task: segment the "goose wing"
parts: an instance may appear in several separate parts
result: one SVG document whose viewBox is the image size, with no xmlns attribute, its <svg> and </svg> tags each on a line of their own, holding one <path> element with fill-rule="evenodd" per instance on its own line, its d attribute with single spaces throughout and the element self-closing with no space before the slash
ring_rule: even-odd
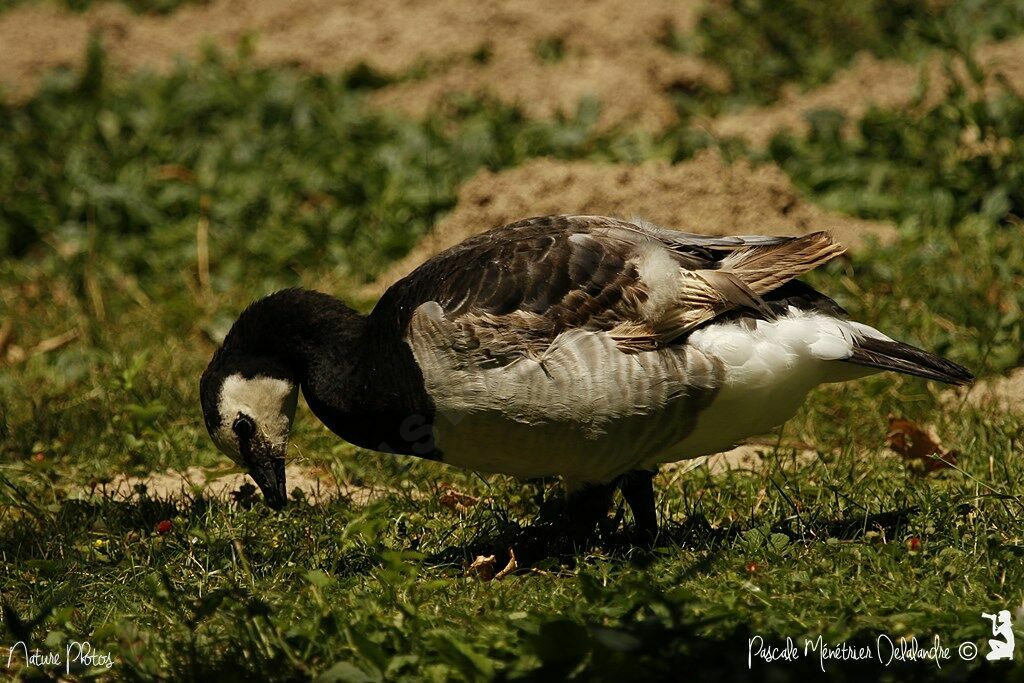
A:
<svg viewBox="0 0 1024 683">
<path fill-rule="evenodd" d="M 527 219 L 485 232 L 435 256 L 387 291 L 370 317 L 392 321 L 405 336 L 428 335 L 431 343 L 444 344 L 474 364 L 503 365 L 523 357 L 539 358 L 559 335 L 574 329 L 609 333 L 624 353 L 653 350 L 670 343 L 708 321 L 733 309 L 746 308 L 772 315 L 761 296 L 843 252 L 827 233 L 819 232 L 800 237 L 739 236 L 711 237 L 665 229 L 640 221 L 633 222 L 598 216 L 546 216 Z"/>
</svg>

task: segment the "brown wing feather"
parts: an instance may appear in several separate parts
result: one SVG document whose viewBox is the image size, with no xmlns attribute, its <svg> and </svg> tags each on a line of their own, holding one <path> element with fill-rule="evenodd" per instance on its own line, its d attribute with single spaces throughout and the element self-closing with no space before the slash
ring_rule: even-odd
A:
<svg viewBox="0 0 1024 683">
<path fill-rule="evenodd" d="M 678 306 L 672 314 L 659 322 L 656 328 L 659 338 L 670 340 L 678 337 L 728 311 L 737 308 L 749 308 L 767 317 L 773 315 L 761 297 L 845 252 L 844 248 L 833 241 L 828 232 L 817 232 L 770 245 L 756 246 L 732 252 L 716 264 L 717 268 L 695 270 L 691 278 L 686 278 Z"/>
<path fill-rule="evenodd" d="M 386 292 L 370 318 L 399 326 L 403 332 L 417 307 L 426 302 L 436 301 L 460 337 L 452 343 L 481 363 L 502 365 L 525 356 L 539 357 L 561 332 L 574 328 L 610 332 L 625 352 L 643 351 L 666 344 L 716 316 L 738 307 L 759 309 L 769 314 L 761 295 L 843 252 L 824 232 L 797 238 L 775 237 L 705 237 L 599 216 L 548 216 L 524 220 L 480 234 L 432 258 Z M 641 271 L 644 255 L 654 251 L 670 266 L 669 281 L 648 282 Z"/>
</svg>

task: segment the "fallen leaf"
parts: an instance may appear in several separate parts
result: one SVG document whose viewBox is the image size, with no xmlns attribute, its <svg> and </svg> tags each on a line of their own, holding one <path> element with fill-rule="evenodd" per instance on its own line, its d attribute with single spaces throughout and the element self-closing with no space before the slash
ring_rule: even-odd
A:
<svg viewBox="0 0 1024 683">
<path fill-rule="evenodd" d="M 513 573 L 518 569 L 518 564 L 514 550 L 509 548 L 509 559 L 504 568 L 496 572 L 497 565 L 495 555 L 481 555 L 477 556 L 467 569 L 466 576 L 476 576 L 484 581 L 500 580 Z"/>
<path fill-rule="evenodd" d="M 466 576 L 477 576 L 485 581 L 489 581 L 495 577 L 496 558 L 494 554 L 486 556 L 481 555 L 476 557 L 467 570 Z"/>
<path fill-rule="evenodd" d="M 469 509 L 479 503 L 479 498 L 466 494 L 464 494 L 446 485 L 444 485 L 438 501 L 441 506 L 461 514 L 465 514 Z"/>
<path fill-rule="evenodd" d="M 909 470 L 919 474 L 925 474 L 954 466 L 957 462 L 957 452 L 944 450 L 938 438 L 930 428 L 923 428 L 909 420 L 890 416 L 887 440 L 889 448 L 902 457 Z"/>
<path fill-rule="evenodd" d="M 501 580 L 518 569 L 517 559 L 513 549 L 509 547 L 509 553 L 510 557 L 508 562 L 505 567 L 494 576 L 494 580 Z"/>
<path fill-rule="evenodd" d="M 26 351 L 20 346 L 16 344 L 12 344 L 7 351 L 7 363 L 14 364 L 24 361 L 27 357 Z"/>
</svg>

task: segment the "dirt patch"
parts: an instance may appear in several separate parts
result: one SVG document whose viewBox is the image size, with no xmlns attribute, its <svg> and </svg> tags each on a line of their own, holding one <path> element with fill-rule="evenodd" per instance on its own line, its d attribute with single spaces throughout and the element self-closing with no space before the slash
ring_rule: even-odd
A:
<svg viewBox="0 0 1024 683">
<path fill-rule="evenodd" d="M 441 0 L 427 3 L 398 0 L 383 3 L 370 0 L 308 0 L 300 3 L 271 0 L 214 0 L 207 4 L 185 6 L 168 16 L 139 16 L 116 4 L 99 4 L 79 15 L 48 5 L 28 5 L 0 13 L 0 41 L 5 56 L 0 62 L 0 80 L 17 100 L 30 95 L 42 74 L 58 66 L 76 66 L 81 62 L 90 32 L 101 34 L 112 64 L 122 70 L 168 67 L 177 55 L 193 55 L 206 41 L 228 51 L 245 35 L 256 35 L 254 59 L 259 63 L 296 65 L 317 72 L 338 71 L 363 62 L 388 75 L 423 66 L 425 78 L 388 88 L 377 97 L 381 103 L 420 113 L 453 92 L 488 92 L 505 101 L 521 103 L 534 117 L 574 112 L 582 97 L 593 96 L 605 103 L 600 122 L 607 124 L 626 122 L 656 129 L 676 121 L 668 90 L 701 86 L 723 89 L 729 84 L 722 72 L 692 57 L 672 53 L 656 42 L 669 31 L 686 32 L 693 27 L 704 4 L 702 0 L 657 0 L 640 4 L 622 0 L 597 3 L 580 0 L 552 4 L 539 0 L 520 0 L 504 3 L 479 3 L 472 0 Z"/>
<path fill-rule="evenodd" d="M 775 445 L 766 443 L 750 443 L 741 445 L 722 453 L 666 464 L 659 469 L 663 474 L 670 477 L 683 476 L 700 468 L 706 468 L 712 476 L 734 471 L 761 472 L 764 467 L 766 458 L 775 458 L 788 468 L 798 468 L 808 465 L 820 457 L 818 452 L 804 448 L 793 450 L 783 447 L 778 455 L 774 454 Z"/>
<path fill-rule="evenodd" d="M 990 407 L 1003 411 L 1024 414 L 1024 368 L 1017 368 L 1005 376 L 992 377 L 978 381 L 969 388 L 949 391 L 945 393 L 945 397 L 951 405 L 959 404 L 963 402 L 978 407 Z"/>
<path fill-rule="evenodd" d="M 537 3 L 535 15 L 520 8 L 521 16 L 509 24 L 482 24 L 474 36 L 489 50 L 486 64 L 463 60 L 433 77 L 385 89 L 374 98 L 379 105 L 395 108 L 419 116 L 455 93 L 487 93 L 503 101 L 519 104 L 528 116 L 542 118 L 558 114 L 573 115 L 582 99 L 592 96 L 601 103 L 600 125 L 622 124 L 652 130 L 661 130 L 679 120 L 668 94 L 674 89 L 690 90 L 702 87 L 723 91 L 730 83 L 724 72 L 692 56 L 675 54 L 658 45 L 656 40 L 669 29 L 690 30 L 703 3 L 691 2 L 674 3 L 587 2 Z M 538 57 L 538 46 L 555 45 L 560 55 L 557 59 Z"/>
<path fill-rule="evenodd" d="M 191 467 L 183 471 L 169 470 L 138 476 L 119 476 L 108 482 L 77 490 L 74 495 L 87 497 L 105 494 L 119 500 L 136 500 L 143 495 L 158 499 L 179 500 L 198 495 L 224 501 L 236 499 L 243 486 L 255 486 L 250 478 L 235 468 L 211 468 Z M 295 490 L 300 490 L 306 503 L 312 505 L 322 504 L 340 497 L 349 499 L 354 505 L 363 506 L 394 490 L 387 487 L 368 487 L 339 482 L 323 468 L 287 467 L 289 500 L 296 501 Z M 681 475 L 705 466 L 712 475 L 734 470 L 758 471 L 762 469 L 766 454 L 772 454 L 775 445 L 752 443 L 739 446 L 727 452 L 664 465 L 661 469 L 664 474 Z M 439 498 L 440 506 L 463 512 L 480 501 L 442 485 L 443 492 Z M 819 457 L 816 451 L 802 449 L 792 455 L 780 456 L 788 466 L 804 466 Z"/>
<path fill-rule="evenodd" d="M 752 166 L 747 160 L 728 165 L 715 151 L 705 151 L 683 164 L 650 163 L 634 166 L 560 161 L 542 157 L 502 173 L 482 172 L 465 183 L 459 190 L 457 207 L 404 259 L 396 264 L 365 294 L 372 297 L 430 257 L 476 233 L 529 216 L 563 213 L 599 214 L 630 218 L 639 216 L 661 225 L 703 234 L 799 234 L 822 229 L 831 230 L 840 242 L 854 249 L 864 246 L 871 237 L 887 243 L 896 236 L 893 226 L 829 213 L 801 199 L 785 174 L 775 165 Z"/>
<path fill-rule="evenodd" d="M 792 453 L 773 455 L 773 446 L 758 444 L 745 444 L 726 452 L 706 457 L 705 465 L 711 474 L 719 474 L 733 470 L 760 471 L 764 465 L 765 457 L 776 458 L 789 467 L 796 468 L 803 467 L 817 460 L 820 456 L 816 451 L 804 449 Z"/>
<path fill-rule="evenodd" d="M 214 0 L 203 4 L 188 4 L 167 16 L 136 15 L 118 3 L 97 3 L 84 13 L 69 12 L 54 4 L 27 4 L 0 13 L 0 81 L 8 98 L 21 101 L 34 91 L 42 75 L 56 67 L 76 67 L 82 62 L 89 33 L 102 35 L 112 65 L 123 71 L 167 68 L 177 56 L 193 56 L 206 42 L 230 51 L 244 36 L 255 36 L 254 61 L 263 64 L 289 64 L 316 72 L 339 71 L 363 62 L 385 74 L 403 74 L 414 68 L 423 75 L 375 92 L 374 103 L 418 116 L 455 94 L 484 93 L 521 106 L 531 118 L 574 114 L 581 100 L 590 96 L 601 102 L 600 126 L 621 125 L 659 131 L 679 121 L 670 98 L 673 91 L 728 90 L 728 76 L 720 69 L 693 56 L 669 51 L 658 42 L 669 33 L 684 35 L 693 29 L 707 0 L 653 0 L 649 2 L 569 0 L 555 4 L 534 0 L 495 3 L 449 0 L 422 3 L 409 0 L 306 0 L 297 3 L 272 0 Z M 902 107 L 913 101 L 923 71 L 937 97 L 945 85 L 940 55 L 918 66 L 863 54 L 827 85 L 805 93 L 791 86 L 776 104 L 705 122 L 717 135 L 741 137 L 761 147 L 779 130 L 806 131 L 806 114 L 819 109 L 836 109 L 856 120 L 871 106 Z M 975 56 L 986 69 L 1018 87 L 1024 86 L 1024 38 L 980 46 Z"/>
<path fill-rule="evenodd" d="M 224 500 L 232 499 L 244 485 L 253 485 L 252 480 L 236 469 L 190 467 L 183 471 L 168 470 L 164 472 L 154 472 L 144 476 L 121 476 L 82 493 L 91 494 L 106 494 L 125 500 L 139 497 L 143 491 L 152 498 L 177 499 L 190 495 L 201 494 L 207 497 Z M 364 505 L 383 491 L 340 483 L 325 470 L 313 468 L 288 467 L 286 473 L 289 498 L 295 500 L 293 492 L 300 489 L 308 504 L 318 504 L 340 497 L 349 497 L 355 504 Z"/>
<path fill-rule="evenodd" d="M 922 74 L 927 78 L 928 90 L 922 104 L 928 107 L 936 104 L 949 84 L 940 55 L 920 66 L 897 61 L 881 60 L 867 54 L 858 55 L 852 67 L 838 74 L 828 85 L 804 93 L 793 87 L 787 89 L 779 101 L 771 106 L 746 111 L 711 121 L 708 125 L 715 134 L 725 137 L 741 137 L 755 146 L 765 146 L 776 133 L 787 129 L 797 134 L 803 134 L 808 130 L 807 115 L 816 110 L 828 109 L 843 112 L 849 121 L 859 120 L 872 106 L 893 109 L 908 106 L 918 96 Z M 1018 90 L 1024 88 L 1024 37 L 1005 42 L 982 45 L 974 54 L 989 76 L 989 89 L 993 92 L 998 79 L 1004 79 Z"/>
</svg>

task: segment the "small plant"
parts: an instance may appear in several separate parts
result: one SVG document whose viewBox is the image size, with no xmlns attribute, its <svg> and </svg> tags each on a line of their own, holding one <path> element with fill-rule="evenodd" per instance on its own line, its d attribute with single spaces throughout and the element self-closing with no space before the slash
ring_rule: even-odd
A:
<svg viewBox="0 0 1024 683">
<path fill-rule="evenodd" d="M 537 59 L 542 62 L 555 63 L 562 61 L 566 54 L 566 48 L 564 38 L 557 36 L 541 39 L 534 45 L 533 52 Z"/>
</svg>

